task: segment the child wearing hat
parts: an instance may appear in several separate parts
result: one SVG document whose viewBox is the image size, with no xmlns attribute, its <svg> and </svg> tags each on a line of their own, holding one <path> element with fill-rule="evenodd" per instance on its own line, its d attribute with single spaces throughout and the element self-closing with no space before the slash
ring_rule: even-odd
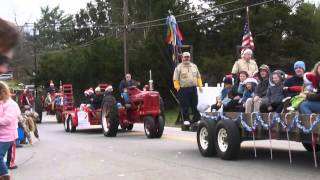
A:
<svg viewBox="0 0 320 180">
<path fill-rule="evenodd" d="M 212 105 L 211 108 L 211 112 L 216 110 L 216 111 L 220 109 L 223 105 L 225 105 L 231 101 L 231 100 L 228 96 L 229 92 L 232 90 L 234 81 L 232 77 L 233 76 L 227 76 L 223 78 L 224 87 L 223 88 L 220 95 L 216 99 L 216 104 Z"/>
<path fill-rule="evenodd" d="M 282 100 L 284 99 L 283 80 L 283 75 L 278 71 L 274 71 L 272 74 L 272 78 L 271 80 L 273 85 L 268 87 L 267 92 L 266 98 L 262 103 L 260 107 L 260 112 L 264 113 L 273 112 L 281 113 L 283 106 Z"/>
</svg>

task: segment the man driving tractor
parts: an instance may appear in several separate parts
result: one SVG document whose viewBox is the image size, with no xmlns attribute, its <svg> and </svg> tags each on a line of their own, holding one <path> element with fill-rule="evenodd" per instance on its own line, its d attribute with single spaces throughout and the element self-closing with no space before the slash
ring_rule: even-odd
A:
<svg viewBox="0 0 320 180">
<path fill-rule="evenodd" d="M 123 98 L 125 102 L 125 104 L 129 104 L 130 103 L 129 96 L 127 90 L 128 87 L 133 86 L 139 85 L 140 83 L 132 79 L 131 74 L 126 74 L 124 79 L 120 82 L 119 88 L 121 95 L 122 99 Z"/>
</svg>

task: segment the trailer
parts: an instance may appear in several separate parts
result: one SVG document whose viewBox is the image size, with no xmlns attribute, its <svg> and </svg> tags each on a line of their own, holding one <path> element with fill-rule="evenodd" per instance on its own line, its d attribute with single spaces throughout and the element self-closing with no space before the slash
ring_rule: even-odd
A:
<svg viewBox="0 0 320 180">
<path fill-rule="evenodd" d="M 292 141 L 301 142 L 306 150 L 313 153 L 315 166 L 317 167 L 317 152 L 320 151 L 320 115 L 316 114 L 306 115 L 295 112 L 277 114 L 279 113 L 260 113 L 224 112 L 201 112 L 202 117 L 197 130 L 197 140 L 198 148 L 202 156 L 208 157 L 217 155 L 219 158 L 227 160 L 236 159 L 239 154 L 241 142 L 249 140 L 254 142 L 254 149 L 255 158 L 257 155 L 255 145 L 255 141 L 260 140 L 269 140 L 270 157 L 273 158 L 272 144 L 272 140 L 287 140 L 289 159 L 292 162 L 291 148 L 290 143 Z"/>
</svg>

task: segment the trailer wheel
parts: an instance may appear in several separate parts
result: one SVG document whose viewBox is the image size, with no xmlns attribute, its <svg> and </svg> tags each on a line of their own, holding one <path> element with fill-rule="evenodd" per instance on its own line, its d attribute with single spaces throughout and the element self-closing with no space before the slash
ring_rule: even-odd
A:
<svg viewBox="0 0 320 180">
<path fill-rule="evenodd" d="M 57 123 L 61 123 L 62 121 L 62 116 L 60 111 L 57 111 L 56 113 L 56 117 Z"/>
<path fill-rule="evenodd" d="M 130 124 L 125 128 L 129 131 L 131 131 L 133 128 L 133 124 Z"/>
<path fill-rule="evenodd" d="M 104 136 L 111 137 L 115 137 L 117 134 L 119 123 L 117 113 L 117 107 L 115 106 L 113 107 L 112 107 L 107 110 L 107 108 L 102 108 L 102 128 Z M 106 107 L 108 106 L 104 106 L 102 107 Z"/>
<path fill-rule="evenodd" d="M 307 151 L 309 152 L 313 152 L 313 148 L 311 143 L 302 143 L 302 144 Z M 316 145 L 315 148 L 315 152 L 319 152 L 320 150 L 320 145 Z"/>
<path fill-rule="evenodd" d="M 161 138 L 163 134 L 165 123 L 165 117 L 163 115 L 159 115 L 156 122 L 156 133 L 155 137 L 157 138 Z"/>
<path fill-rule="evenodd" d="M 68 125 L 69 123 L 70 132 L 74 133 L 75 131 L 76 133 L 76 127 L 73 123 L 72 118 L 70 115 L 69 118 L 68 117 L 69 121 Z"/>
<path fill-rule="evenodd" d="M 144 119 L 144 127 L 145 135 L 149 138 L 155 138 L 156 136 L 156 124 L 154 118 L 150 116 L 146 116 Z"/>
<path fill-rule="evenodd" d="M 240 133 L 236 123 L 231 120 L 220 120 L 217 124 L 216 126 L 215 137 L 214 136 L 215 141 L 215 145 L 218 155 L 221 159 L 228 160 L 234 159 L 238 156 L 240 149 Z"/>
<path fill-rule="evenodd" d="M 70 117 L 69 117 L 65 119 L 64 122 L 64 128 L 66 132 L 70 132 L 70 128 L 69 123 L 70 119 L 69 121 Z"/>
<path fill-rule="evenodd" d="M 197 132 L 197 140 L 198 148 L 202 156 L 207 157 L 211 157 L 215 155 L 216 153 L 215 145 L 214 144 L 216 123 L 215 121 L 201 120 L 198 127 Z"/>
</svg>

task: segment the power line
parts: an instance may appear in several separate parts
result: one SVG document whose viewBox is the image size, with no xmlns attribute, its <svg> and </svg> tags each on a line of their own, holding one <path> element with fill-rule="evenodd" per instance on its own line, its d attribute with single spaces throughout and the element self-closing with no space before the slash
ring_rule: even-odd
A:
<svg viewBox="0 0 320 180">
<path fill-rule="evenodd" d="M 68 28 L 70 28 L 69 30 L 78 30 L 82 29 L 101 28 L 111 28 L 109 29 L 116 28 L 124 28 L 124 25 L 120 25 L 111 23 L 107 25 L 99 25 L 97 26 L 93 24 L 86 24 L 86 26 L 77 27 L 77 26 L 60 26 L 63 24 L 57 23 L 54 24 L 48 24 L 49 26 L 51 25 L 55 26 L 55 25 L 59 26 L 56 28 L 61 29 L 68 30 Z M 163 21 L 167 19 L 168 18 L 159 18 L 161 19 L 156 19 L 148 21 L 139 22 L 137 23 L 129 24 L 128 27 L 133 27 L 138 25 L 149 24 L 160 21 Z M 237 2 L 241 0 L 235 0 L 224 3 L 215 5 L 211 8 L 215 8 L 231 4 L 232 4 Z M 176 18 L 191 14 L 195 14 L 197 12 L 188 12 L 186 13 L 175 15 Z M 34 27 L 34 23 L 27 22 L 23 24 L 25 25 L 19 26 L 21 27 L 25 26 L 28 27 Z M 202 14 L 204 13 L 199 13 Z"/>
<path fill-rule="evenodd" d="M 197 17 L 192 18 L 184 20 L 177 21 L 178 23 L 189 22 L 187 21 L 192 21 L 200 19 L 204 19 L 210 17 L 220 15 L 234 12 L 245 9 L 248 7 L 253 7 L 269 3 L 270 2 L 275 1 L 273 0 L 267 0 L 269 1 L 265 1 L 258 3 L 252 4 L 248 6 L 244 6 L 242 7 L 236 8 L 229 10 L 213 14 L 211 12 L 209 15 Z M 141 29 L 149 27 L 155 27 L 168 25 L 166 23 L 162 23 L 160 24 L 148 25 L 136 27 L 132 28 L 135 29 Z"/>
<path fill-rule="evenodd" d="M 154 22 L 163 21 L 167 19 L 168 18 L 159 18 L 161 19 L 157 19 L 149 21 L 140 22 L 132 24 L 129 26 L 134 26 L 144 24 L 149 24 Z M 215 5 L 211 8 L 216 8 L 218 7 L 227 5 L 232 4 L 241 0 L 234 0 L 232 1 L 216 5 Z M 179 17 L 191 14 L 195 14 L 197 12 L 188 12 L 186 13 L 175 15 L 176 18 Z"/>
</svg>

